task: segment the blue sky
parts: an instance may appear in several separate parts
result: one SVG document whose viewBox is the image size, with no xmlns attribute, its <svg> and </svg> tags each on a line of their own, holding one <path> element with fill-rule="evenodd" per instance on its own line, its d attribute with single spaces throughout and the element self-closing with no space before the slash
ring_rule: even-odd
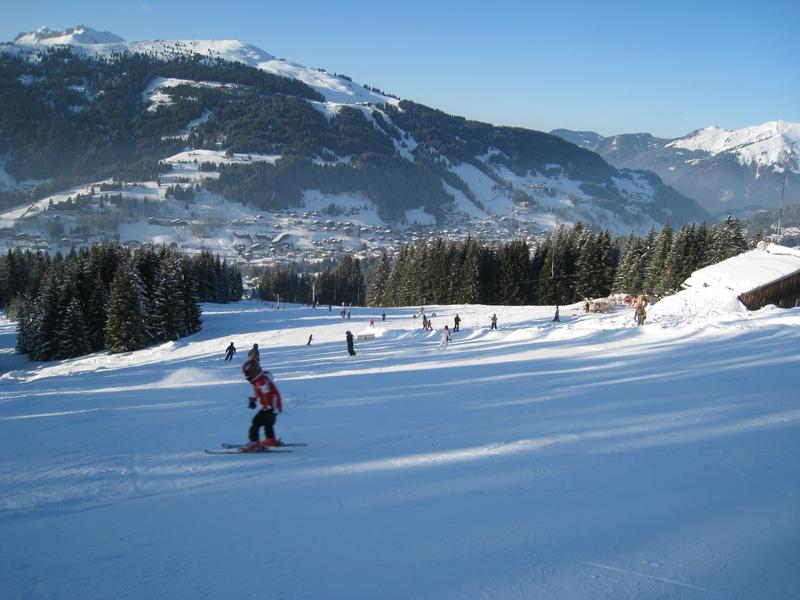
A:
<svg viewBox="0 0 800 600">
<path fill-rule="evenodd" d="M 43 25 L 58 29 L 78 24 L 113 32 L 128 40 L 233 38 L 244 40 L 286 60 L 350 75 L 354 80 L 451 113 L 497 124 L 518 126 L 547 131 L 559 127 L 596 131 L 604 135 L 645 131 L 661 137 L 676 137 L 712 124 L 734 129 L 777 119 L 800 122 L 800 68 L 796 41 L 800 35 L 800 2 L 768 0 L 759 3 L 732 1 L 583 1 L 545 2 L 479 1 L 329 2 L 216 1 L 31 1 L 3 3 L 0 39 L 7 40 Z"/>
</svg>

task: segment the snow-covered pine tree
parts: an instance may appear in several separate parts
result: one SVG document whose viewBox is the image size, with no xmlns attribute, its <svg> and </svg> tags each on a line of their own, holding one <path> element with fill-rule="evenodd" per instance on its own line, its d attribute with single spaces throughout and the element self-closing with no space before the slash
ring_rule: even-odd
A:
<svg viewBox="0 0 800 600">
<path fill-rule="evenodd" d="M 747 250 L 747 243 L 739 219 L 734 219 L 729 214 L 723 222 L 712 226 L 709 242 L 705 258 L 707 264 L 715 264 Z"/>
</svg>

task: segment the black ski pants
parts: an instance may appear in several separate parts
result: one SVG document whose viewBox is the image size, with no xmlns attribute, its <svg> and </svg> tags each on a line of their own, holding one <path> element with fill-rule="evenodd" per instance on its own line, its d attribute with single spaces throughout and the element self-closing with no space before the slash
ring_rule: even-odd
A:
<svg viewBox="0 0 800 600">
<path fill-rule="evenodd" d="M 249 432 L 249 440 L 252 442 L 259 442 L 259 429 L 263 426 L 265 430 L 265 434 L 267 439 L 276 437 L 273 427 L 276 421 L 276 415 L 272 409 L 261 409 L 254 417 Z"/>
</svg>

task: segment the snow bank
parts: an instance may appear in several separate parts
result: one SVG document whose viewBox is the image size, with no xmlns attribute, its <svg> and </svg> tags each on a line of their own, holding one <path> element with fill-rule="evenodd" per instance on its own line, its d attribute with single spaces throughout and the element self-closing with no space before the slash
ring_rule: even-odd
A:
<svg viewBox="0 0 800 600">
<path fill-rule="evenodd" d="M 705 320 L 712 316 L 746 313 L 747 309 L 738 301 L 738 294 L 728 289 L 716 287 L 690 288 L 663 299 L 650 307 L 647 311 L 647 323 L 658 323 L 666 325 L 673 325 L 700 320 Z"/>
</svg>

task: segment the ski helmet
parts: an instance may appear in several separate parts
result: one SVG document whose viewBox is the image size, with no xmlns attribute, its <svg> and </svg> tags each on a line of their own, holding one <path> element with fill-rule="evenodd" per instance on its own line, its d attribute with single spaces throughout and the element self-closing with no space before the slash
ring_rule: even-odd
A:
<svg viewBox="0 0 800 600">
<path fill-rule="evenodd" d="M 242 366 L 242 370 L 246 378 L 251 381 L 260 375 L 262 371 L 260 364 L 257 360 L 251 358 L 246 361 Z"/>
</svg>

